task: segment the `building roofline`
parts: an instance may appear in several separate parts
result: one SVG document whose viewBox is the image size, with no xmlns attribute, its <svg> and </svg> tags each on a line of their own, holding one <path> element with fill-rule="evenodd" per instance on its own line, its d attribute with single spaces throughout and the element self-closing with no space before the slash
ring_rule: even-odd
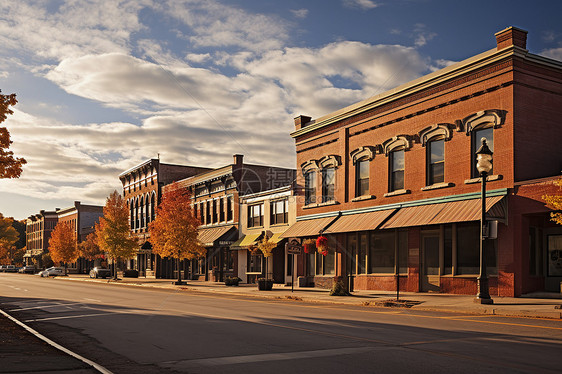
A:
<svg viewBox="0 0 562 374">
<path fill-rule="evenodd" d="M 283 192 L 292 190 L 292 185 L 287 185 L 280 187 L 276 188 L 258 192 L 244 195 L 240 196 L 240 199 L 243 200 L 270 195 L 272 195 Z"/>
<path fill-rule="evenodd" d="M 562 62 L 534 54 L 529 53 L 528 50 L 516 46 L 513 46 L 498 50 L 495 48 L 479 54 L 436 71 L 404 84 L 375 96 L 351 105 L 311 121 L 304 127 L 289 134 L 294 138 L 316 130 L 375 108 L 396 100 L 413 94 L 478 69 L 495 62 L 512 57 L 518 57 L 531 62 L 562 70 Z"/>
</svg>

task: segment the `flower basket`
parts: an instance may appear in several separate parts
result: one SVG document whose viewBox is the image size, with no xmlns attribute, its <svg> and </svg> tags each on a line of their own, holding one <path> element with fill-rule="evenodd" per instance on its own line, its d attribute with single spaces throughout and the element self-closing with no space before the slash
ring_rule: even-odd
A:
<svg viewBox="0 0 562 374">
<path fill-rule="evenodd" d="M 277 246 L 277 243 L 270 241 L 268 237 L 264 236 L 263 240 L 258 244 L 258 248 L 263 254 L 265 258 L 272 256 L 273 249 Z"/>
<path fill-rule="evenodd" d="M 324 236 L 319 236 L 316 241 L 316 245 L 318 252 L 325 256 L 327 255 L 328 245 L 328 239 Z"/>
<path fill-rule="evenodd" d="M 228 276 L 225 278 L 225 282 L 224 282 L 226 286 L 238 286 L 241 279 L 238 277 L 232 277 Z"/>
<path fill-rule="evenodd" d="M 312 239 L 307 239 L 303 241 L 303 246 L 304 252 L 308 254 L 313 252 L 315 249 L 315 241 Z"/>
</svg>

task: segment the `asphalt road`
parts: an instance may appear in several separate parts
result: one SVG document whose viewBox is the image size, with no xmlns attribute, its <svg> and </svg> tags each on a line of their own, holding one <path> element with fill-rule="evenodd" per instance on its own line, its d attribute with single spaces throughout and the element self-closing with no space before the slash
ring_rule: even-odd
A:
<svg viewBox="0 0 562 374">
<path fill-rule="evenodd" d="M 560 373 L 562 366 L 562 325 L 559 321 L 440 313 L 407 310 L 303 303 L 291 300 L 262 300 L 181 290 L 168 290 L 41 278 L 36 276 L 15 274 L 0 274 L 0 308 L 62 345 L 116 373 L 309 373 Z"/>
</svg>

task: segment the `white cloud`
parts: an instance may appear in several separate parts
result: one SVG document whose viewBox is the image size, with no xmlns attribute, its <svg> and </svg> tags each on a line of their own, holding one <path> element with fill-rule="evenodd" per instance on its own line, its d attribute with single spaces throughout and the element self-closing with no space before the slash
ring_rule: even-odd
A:
<svg viewBox="0 0 562 374">
<path fill-rule="evenodd" d="M 554 48 L 543 50 L 540 54 L 546 57 L 561 61 L 562 61 L 562 47 L 558 48 Z"/>
<path fill-rule="evenodd" d="M 304 8 L 300 9 L 294 9 L 290 10 L 293 15 L 297 18 L 302 19 L 306 18 L 309 12 L 309 10 Z"/>
<path fill-rule="evenodd" d="M 202 63 L 206 62 L 211 59 L 211 55 L 209 53 L 201 54 L 190 53 L 186 55 L 186 59 L 189 61 L 191 61 L 197 63 Z"/>
<path fill-rule="evenodd" d="M 425 45 L 436 36 L 437 36 L 437 34 L 428 30 L 427 29 L 426 25 L 422 24 L 416 24 L 413 31 L 414 35 L 414 44 L 418 47 L 424 46 Z"/>
<path fill-rule="evenodd" d="M 381 5 L 371 0 L 343 0 L 343 2 L 344 6 L 354 8 L 359 8 L 365 10 L 367 10 L 375 8 Z"/>
</svg>

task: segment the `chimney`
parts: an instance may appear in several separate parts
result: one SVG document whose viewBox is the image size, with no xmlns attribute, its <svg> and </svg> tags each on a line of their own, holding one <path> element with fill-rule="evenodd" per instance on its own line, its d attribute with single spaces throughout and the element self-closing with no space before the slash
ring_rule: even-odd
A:
<svg viewBox="0 0 562 374">
<path fill-rule="evenodd" d="M 234 154 L 233 156 L 234 164 L 238 166 L 241 166 L 243 163 L 243 159 L 244 155 L 240 154 Z"/>
<path fill-rule="evenodd" d="M 311 120 L 311 117 L 303 115 L 299 115 L 299 116 L 294 118 L 295 130 L 300 130 L 300 129 L 305 127 Z"/>
<path fill-rule="evenodd" d="M 521 48 L 526 50 L 527 31 L 511 26 L 495 34 L 497 43 L 497 50 L 500 50 L 509 47 L 513 46 Z"/>
</svg>

